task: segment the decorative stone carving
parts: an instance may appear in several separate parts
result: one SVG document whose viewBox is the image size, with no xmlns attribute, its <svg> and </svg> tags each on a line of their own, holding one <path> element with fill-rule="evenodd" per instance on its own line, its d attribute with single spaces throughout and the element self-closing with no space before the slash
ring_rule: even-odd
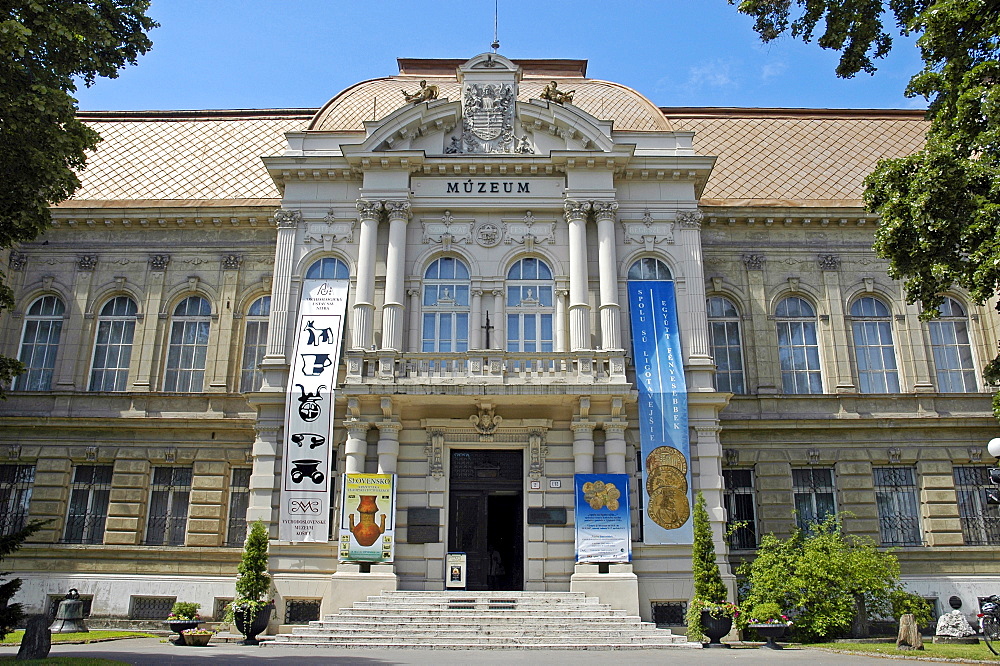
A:
<svg viewBox="0 0 1000 666">
<path fill-rule="evenodd" d="M 239 269 L 243 259 L 241 255 L 237 254 L 226 254 L 222 260 L 222 266 L 224 270 L 235 270 Z"/>
<path fill-rule="evenodd" d="M 534 430 L 529 432 L 528 442 L 529 444 L 529 477 L 535 479 L 544 476 L 544 465 L 548 450 L 545 444 L 544 434 L 542 431 Z"/>
<path fill-rule="evenodd" d="M 733 466 L 738 465 L 739 461 L 739 450 L 730 448 L 723 450 L 726 466 Z"/>
<path fill-rule="evenodd" d="M 521 154 L 534 154 L 535 150 L 532 145 L 528 134 L 526 134 L 517 139 L 515 150 L 516 153 Z"/>
<path fill-rule="evenodd" d="M 463 143 L 466 153 L 514 153 L 514 91 L 511 85 L 500 83 L 495 84 L 472 84 L 465 87 L 463 105 Z"/>
<path fill-rule="evenodd" d="M 469 420 L 474 426 L 479 433 L 481 440 L 485 437 L 492 437 L 502 420 L 502 416 L 496 415 L 492 405 L 487 403 L 483 403 L 478 406 L 478 414 L 470 416 Z"/>
<path fill-rule="evenodd" d="M 170 255 L 164 254 L 160 254 L 156 255 L 150 255 L 149 260 L 149 266 L 154 271 L 164 271 L 169 263 L 170 261 Z"/>
<path fill-rule="evenodd" d="M 353 219 L 336 220 L 336 211 L 330 209 L 324 218 L 325 228 L 321 238 L 325 239 L 329 236 L 332 243 L 341 242 L 354 243 L 354 231 L 357 225 L 357 221 Z"/>
<path fill-rule="evenodd" d="M 420 87 L 416 92 L 411 94 L 406 92 L 405 90 L 401 90 L 406 102 L 411 103 L 418 103 L 433 100 L 438 98 L 439 90 L 437 85 L 428 85 L 425 80 L 420 80 Z"/>
<path fill-rule="evenodd" d="M 561 104 L 571 103 L 576 90 L 566 91 L 562 91 L 558 90 L 558 85 L 556 81 L 551 81 L 543 90 L 541 94 L 541 99 L 555 102 Z"/>
<path fill-rule="evenodd" d="M 819 463 L 821 454 L 820 450 L 816 448 L 810 448 L 808 452 L 809 463 L 814 465 Z"/>
<path fill-rule="evenodd" d="M 649 250 L 656 244 L 661 243 L 674 244 L 674 228 L 675 222 L 669 221 L 655 222 L 650 212 L 646 210 L 641 220 L 631 221 L 622 221 L 624 232 L 624 243 L 629 244 L 633 243 L 644 244 Z"/>
<path fill-rule="evenodd" d="M 974 636 L 976 633 L 964 616 L 960 610 L 954 610 L 940 616 L 938 620 L 935 635 L 939 636 L 960 637 Z"/>
<path fill-rule="evenodd" d="M 581 202 L 567 199 L 564 203 L 564 214 L 567 222 L 585 221 L 587 214 L 591 207 L 591 202 Z"/>
<path fill-rule="evenodd" d="M 459 154 L 464 152 L 462 146 L 462 138 L 459 136 L 453 136 L 450 140 L 449 145 L 445 147 L 444 152 L 446 154 Z"/>
<path fill-rule="evenodd" d="M 456 221 L 450 211 L 446 210 L 440 221 L 421 221 L 423 231 L 422 242 L 426 244 L 433 243 L 439 243 L 447 247 L 452 244 L 463 243 L 467 244 L 472 242 L 472 230 L 473 224 L 472 220 L 462 221 Z"/>
<path fill-rule="evenodd" d="M 901 449 L 898 447 L 889 447 L 888 451 L 890 463 L 897 464 L 901 462 Z"/>
<path fill-rule="evenodd" d="M 527 250 L 531 251 L 536 243 L 555 243 L 555 222 L 537 222 L 531 211 L 527 211 L 522 221 L 514 222 L 508 222 L 506 226 L 506 244 L 521 243 L 525 245 Z"/>
<path fill-rule="evenodd" d="M 399 219 L 408 220 L 410 216 L 411 205 L 409 201 L 405 200 L 388 200 L 383 203 L 388 219 Z"/>
<path fill-rule="evenodd" d="M 744 254 L 742 257 L 746 270 L 754 270 L 758 271 L 763 270 L 765 259 L 764 255 L 756 254 Z"/>
<path fill-rule="evenodd" d="M 302 220 L 302 213 L 298 210 L 289 210 L 281 209 L 275 212 L 274 217 L 276 224 L 278 228 L 295 228 Z"/>
<path fill-rule="evenodd" d="M 592 204 L 592 208 L 594 212 L 595 219 L 599 221 L 609 219 L 613 221 L 616 212 L 619 206 L 618 201 L 594 201 Z"/>
<path fill-rule="evenodd" d="M 96 462 L 98 455 L 98 446 L 87 446 L 85 452 L 85 458 L 87 462 Z"/>
<path fill-rule="evenodd" d="M 476 227 L 474 231 L 474 236 L 477 243 L 482 246 L 487 248 L 494 247 L 502 242 L 504 235 L 504 231 L 502 227 L 492 222 L 481 222 Z"/>
<path fill-rule="evenodd" d="M 818 257 L 818 264 L 820 269 L 824 271 L 833 271 L 839 269 L 841 262 L 839 256 L 832 254 L 820 254 Z"/>
<path fill-rule="evenodd" d="M 981 447 L 977 446 L 973 447 L 969 447 L 968 451 L 969 455 L 970 462 L 977 464 L 981 462 L 982 458 L 982 452 Z"/>
<path fill-rule="evenodd" d="M 78 257 L 77 269 L 81 271 L 91 271 L 95 269 L 98 261 L 97 255 L 85 255 Z"/>
<path fill-rule="evenodd" d="M 443 456 L 444 432 L 439 430 L 428 431 L 428 443 L 424 450 L 428 458 L 428 471 L 430 476 L 439 478 L 444 476 Z"/>
<path fill-rule="evenodd" d="M 17 444 L 7 445 L 7 458 L 11 460 L 16 460 L 20 458 L 22 450 L 22 446 Z"/>
<path fill-rule="evenodd" d="M 9 268 L 13 271 L 21 271 L 25 268 L 27 261 L 27 254 L 13 250 L 10 251 L 8 262 Z"/>
<path fill-rule="evenodd" d="M 676 218 L 677 223 L 686 228 L 700 228 L 704 215 L 699 210 L 685 210 L 677 213 Z"/>
<path fill-rule="evenodd" d="M 359 199 L 356 204 L 360 219 L 376 219 L 383 208 L 383 203 L 380 201 L 370 201 L 372 200 Z"/>
</svg>

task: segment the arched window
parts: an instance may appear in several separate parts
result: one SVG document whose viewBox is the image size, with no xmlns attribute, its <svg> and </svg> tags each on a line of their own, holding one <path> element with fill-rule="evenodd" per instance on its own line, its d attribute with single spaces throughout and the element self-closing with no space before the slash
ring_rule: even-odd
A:
<svg viewBox="0 0 1000 666">
<path fill-rule="evenodd" d="M 346 264 L 338 258 L 326 257 L 318 260 L 309 266 L 306 273 L 306 279 L 345 279 L 349 278 L 349 270 Z"/>
<path fill-rule="evenodd" d="M 442 257 L 431 264 L 424 274 L 422 308 L 423 306 L 422 352 L 462 352 L 468 350 L 470 277 L 468 269 L 461 260 L 451 257 Z"/>
<path fill-rule="evenodd" d="M 127 296 L 118 296 L 108 301 L 102 308 L 98 318 L 89 388 L 92 391 L 126 391 L 131 354 L 136 322 L 137 307 L 135 302 Z"/>
<path fill-rule="evenodd" d="M 783 392 L 787 394 L 805 394 L 822 393 L 822 387 L 815 311 L 807 301 L 798 297 L 788 297 L 779 302 L 775 311 L 779 358 Z"/>
<path fill-rule="evenodd" d="M 947 297 L 940 306 L 938 318 L 928 323 L 937 382 L 938 392 L 977 392 L 975 371 L 968 327 L 968 320 L 964 308 L 953 298 Z"/>
<path fill-rule="evenodd" d="M 659 260 L 654 258 L 646 257 L 635 262 L 630 269 L 628 275 L 628 280 L 671 280 L 672 276 L 670 271 L 666 264 Z"/>
<path fill-rule="evenodd" d="M 553 299 L 554 283 L 551 270 L 546 263 L 536 258 L 528 257 L 515 262 L 508 272 L 506 288 L 507 326 L 507 350 L 514 352 L 551 352 L 553 348 Z"/>
<path fill-rule="evenodd" d="M 190 296 L 181 301 L 174 310 L 171 324 L 164 385 L 164 392 L 201 392 L 203 388 L 211 320 L 211 307 L 206 299 L 196 296 Z"/>
<path fill-rule="evenodd" d="M 241 369 L 240 392 L 246 392 L 259 391 L 263 376 L 258 367 L 265 354 L 268 332 L 271 296 L 263 296 L 253 302 L 247 312 L 245 319 L 245 331 Z"/>
<path fill-rule="evenodd" d="M 18 358 L 26 368 L 25 372 L 17 377 L 13 385 L 14 390 L 35 391 L 49 390 L 51 386 L 65 308 L 63 302 L 55 296 L 48 295 L 35 300 L 29 308 L 26 315 Z"/>
<path fill-rule="evenodd" d="M 851 308 L 853 339 L 859 382 L 859 391 L 863 393 L 898 393 L 900 389 L 893 339 L 890 312 L 889 308 L 880 299 L 865 296 L 855 301 Z"/>
<path fill-rule="evenodd" d="M 732 302 L 725 298 L 716 296 L 707 299 L 707 311 L 711 351 L 716 365 L 715 384 L 718 391 L 739 394 L 745 393 L 741 346 L 740 320 L 738 311 Z"/>
</svg>

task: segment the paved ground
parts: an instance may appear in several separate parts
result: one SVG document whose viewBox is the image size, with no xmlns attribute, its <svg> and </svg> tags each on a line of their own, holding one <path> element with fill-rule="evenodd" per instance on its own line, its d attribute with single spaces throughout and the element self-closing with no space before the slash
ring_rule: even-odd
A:
<svg viewBox="0 0 1000 666">
<path fill-rule="evenodd" d="M 754 649 L 672 649 L 625 651 L 579 650 L 522 651 L 518 650 L 467 651 L 435 650 L 351 650 L 305 647 L 271 647 L 257 648 L 232 644 L 214 644 L 201 648 L 171 645 L 153 637 L 82 645 L 55 645 L 49 656 L 104 658 L 137 665 L 258 663 L 267 664 L 338 664 L 363 666 L 400 665 L 465 666 L 533 664 L 587 666 L 674 663 L 716 665 L 738 663 L 744 666 L 756 664 L 777 665 L 839 666 L 844 664 L 863 666 L 887 666 L 893 662 L 881 658 L 859 657 L 816 650 L 790 648 L 780 651 L 765 651 Z M 0 656 L 16 655 L 17 647 L 1 647 Z"/>
</svg>

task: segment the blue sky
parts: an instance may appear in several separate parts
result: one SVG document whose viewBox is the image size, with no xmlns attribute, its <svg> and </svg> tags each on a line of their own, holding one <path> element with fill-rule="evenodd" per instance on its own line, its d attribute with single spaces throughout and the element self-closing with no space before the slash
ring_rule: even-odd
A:
<svg viewBox="0 0 1000 666">
<path fill-rule="evenodd" d="M 396 57 L 467 58 L 488 50 L 493 37 L 494 0 L 345 2 L 340 0 L 154 0 L 150 13 L 162 26 L 151 33 L 154 49 L 114 80 L 102 80 L 77 94 L 82 110 L 317 108 L 342 89 L 358 81 L 398 73 Z M 905 99 L 902 91 L 921 63 L 912 39 L 896 38 L 894 52 L 879 65 L 879 73 L 842 81 L 833 74 L 838 54 L 786 38 L 764 46 L 751 29 L 752 22 L 724 0 L 599 1 L 498 0 L 500 53 L 511 58 L 569 58 L 589 60 L 588 76 L 630 85 L 660 106 L 813 107 L 840 108 L 924 108 L 924 101 Z"/>
</svg>

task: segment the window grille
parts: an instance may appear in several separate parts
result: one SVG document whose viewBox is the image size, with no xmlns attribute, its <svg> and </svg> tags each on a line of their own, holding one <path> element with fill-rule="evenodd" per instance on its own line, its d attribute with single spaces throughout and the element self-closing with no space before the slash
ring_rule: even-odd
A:
<svg viewBox="0 0 1000 666">
<path fill-rule="evenodd" d="M 658 628 L 673 627 L 682 626 L 686 625 L 687 601 L 663 601 L 661 602 L 652 602 L 652 619 Z"/>
<path fill-rule="evenodd" d="M 729 546 L 733 549 L 754 549 L 757 545 L 757 537 L 755 513 L 755 496 L 752 471 L 748 469 L 724 469 L 723 474 L 725 486 L 724 498 L 727 520 L 727 529 Z M 733 531 L 732 526 L 737 523 L 744 523 Z"/>
<path fill-rule="evenodd" d="M 165 545 L 180 546 L 184 545 L 188 507 L 191 485 L 192 469 L 183 467 L 154 467 L 150 498 L 145 545 Z"/>
<path fill-rule="evenodd" d="M 265 356 L 268 332 L 271 296 L 265 296 L 256 300 L 247 311 L 244 337 L 240 387 L 240 392 L 248 392 L 257 391 L 261 388 L 263 380 L 263 374 L 258 367 Z"/>
<path fill-rule="evenodd" d="M 985 503 L 985 490 L 993 485 L 989 478 L 989 468 L 984 466 L 954 466 L 953 472 L 956 494 L 965 545 L 1000 545 L 1000 506 Z"/>
<path fill-rule="evenodd" d="M 320 618 L 321 599 L 287 599 L 285 605 L 285 619 L 284 624 L 307 624 L 312 621 L 318 621 Z"/>
<path fill-rule="evenodd" d="M 893 341 L 892 322 L 888 306 L 880 300 L 872 297 L 864 297 L 857 300 L 851 307 L 853 342 L 858 374 L 860 393 L 898 393 L 900 389 Z"/>
<path fill-rule="evenodd" d="M 819 351 L 817 338 L 815 309 L 803 299 L 798 297 L 787 297 L 777 304 L 775 313 L 779 360 L 783 392 L 787 394 L 815 394 L 822 393 L 822 386 Z"/>
<path fill-rule="evenodd" d="M 247 525 L 246 516 L 249 503 L 249 481 L 251 473 L 251 468 L 232 468 L 231 473 L 231 479 L 229 491 L 230 495 L 227 536 L 224 546 L 230 547 L 243 547 L 247 533 Z"/>
<path fill-rule="evenodd" d="M 223 597 L 224 598 L 216 597 L 214 600 L 214 608 L 213 619 L 217 622 L 222 622 L 227 612 L 229 607 L 233 603 L 233 598 Z"/>
<path fill-rule="evenodd" d="M 19 356 L 19 360 L 24 364 L 26 371 L 15 378 L 12 389 L 22 391 L 45 391 L 50 389 L 60 339 L 65 307 L 62 301 L 54 296 L 44 296 L 33 302 L 25 316 Z"/>
<path fill-rule="evenodd" d="M 834 472 L 833 468 L 794 468 L 792 472 L 793 486 L 793 495 L 796 514 L 796 522 L 799 528 L 806 530 L 816 523 L 821 522 L 828 517 L 836 514 Z"/>
<path fill-rule="evenodd" d="M 710 344 L 713 358 L 716 364 L 715 383 L 717 391 L 739 394 L 745 393 L 741 345 L 740 321 L 738 312 L 732 302 L 722 297 L 710 297 L 707 302 Z"/>
<path fill-rule="evenodd" d="M 107 516 L 113 470 L 112 466 L 79 465 L 75 467 L 73 480 L 70 490 L 70 500 L 63 542 L 83 544 L 102 544 Z"/>
<path fill-rule="evenodd" d="M 129 367 L 136 323 L 137 307 L 133 300 L 124 296 L 118 296 L 107 302 L 100 312 L 95 340 L 90 383 L 90 391 L 126 391 Z"/>
<path fill-rule="evenodd" d="M 881 542 L 883 546 L 922 546 L 916 482 L 914 469 L 910 467 L 875 467 L 873 471 L 877 509 L 879 517 Z"/>
<path fill-rule="evenodd" d="M 129 620 L 165 620 L 170 613 L 177 598 L 173 597 L 135 596 L 130 596 Z"/>
<path fill-rule="evenodd" d="M 3 464 L 0 468 L 0 536 L 7 535 L 20 531 L 26 525 L 35 472 L 35 465 Z"/>
</svg>

